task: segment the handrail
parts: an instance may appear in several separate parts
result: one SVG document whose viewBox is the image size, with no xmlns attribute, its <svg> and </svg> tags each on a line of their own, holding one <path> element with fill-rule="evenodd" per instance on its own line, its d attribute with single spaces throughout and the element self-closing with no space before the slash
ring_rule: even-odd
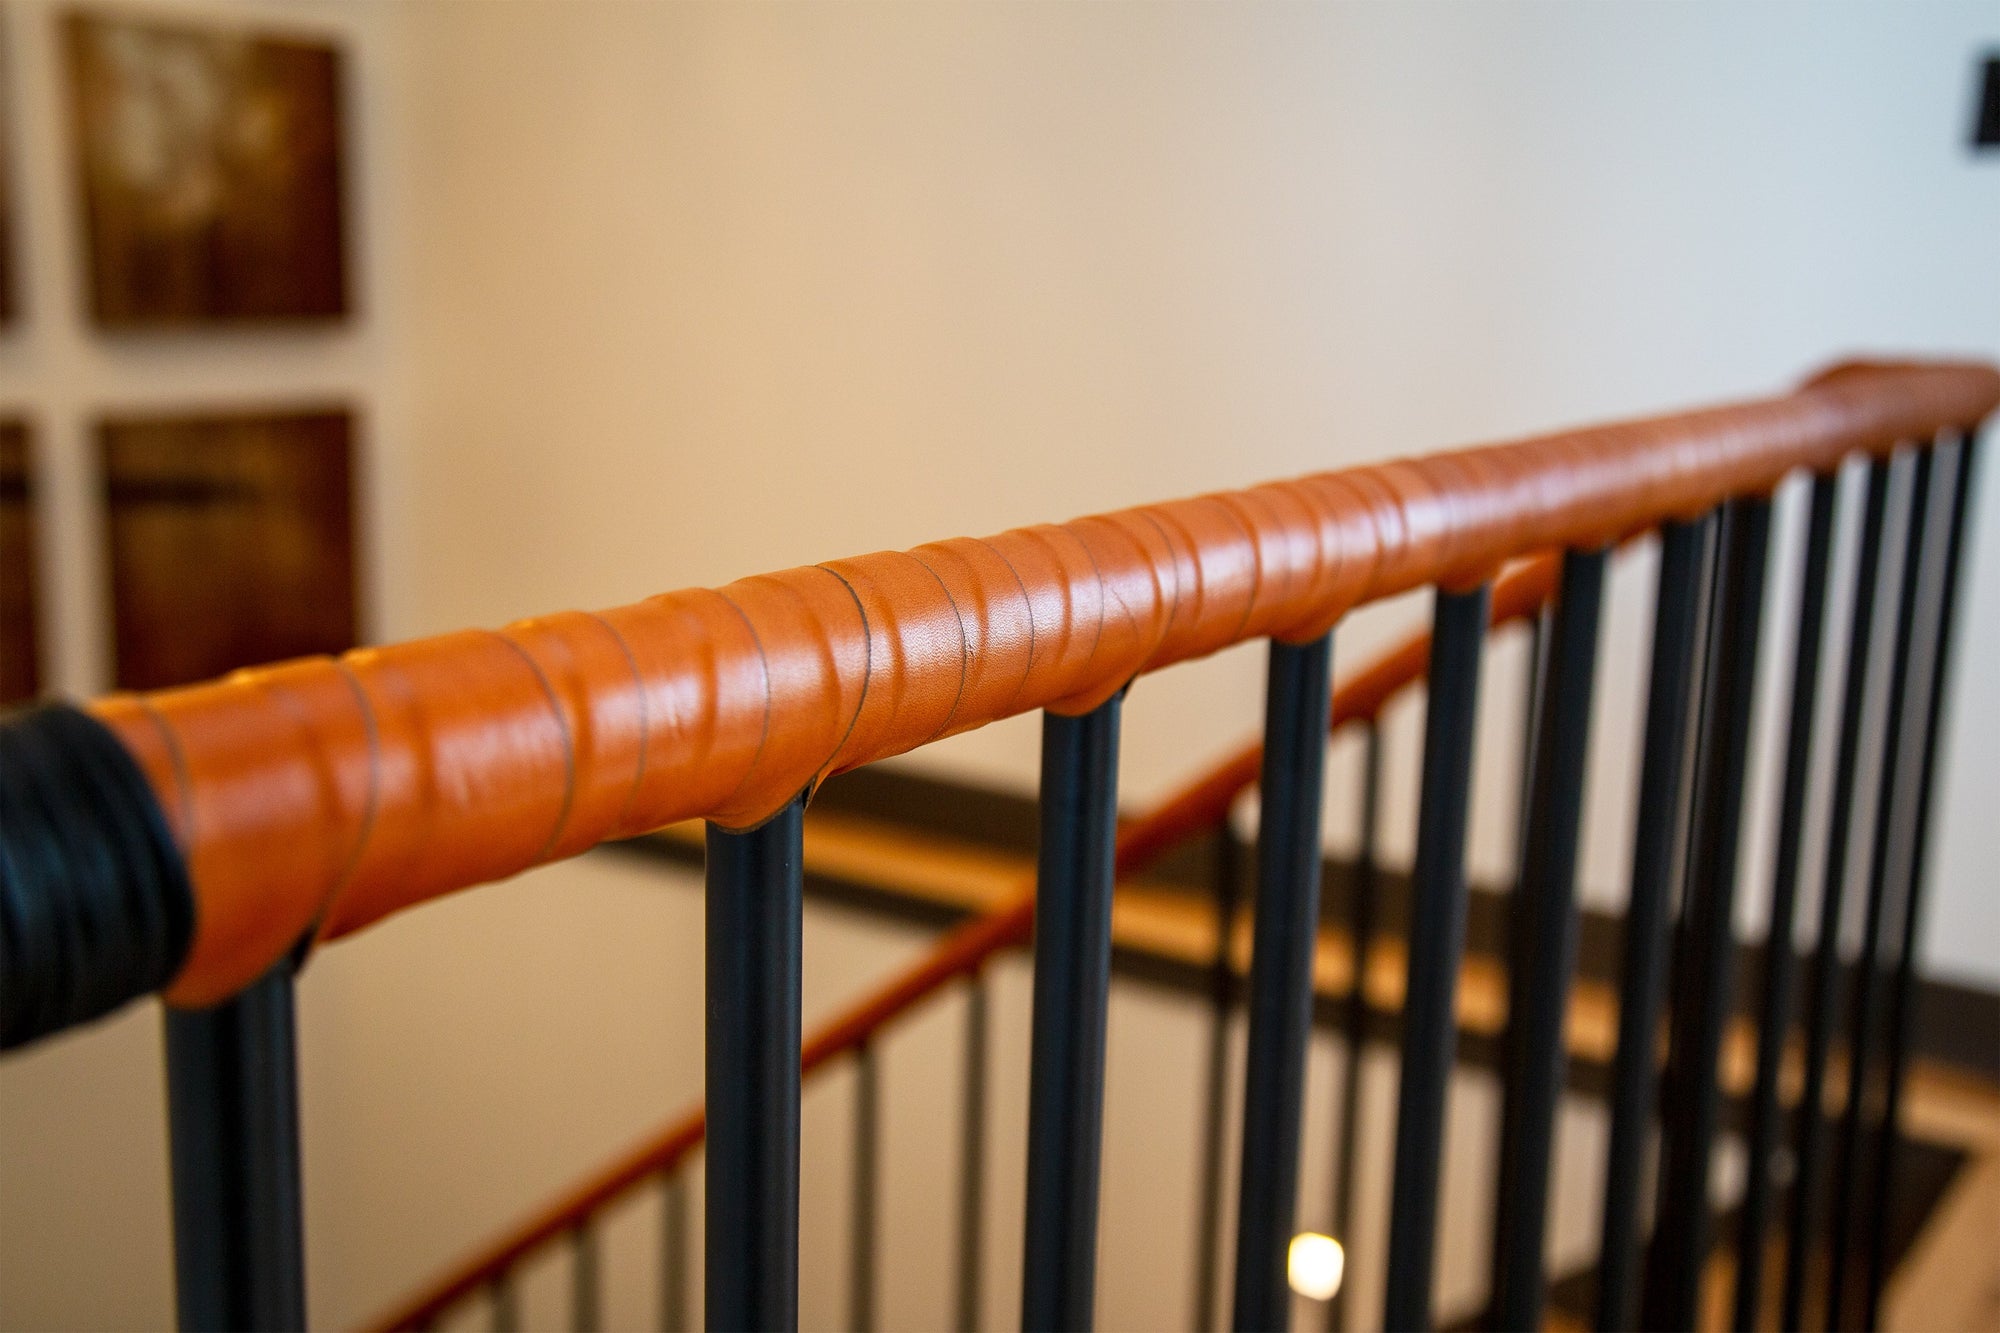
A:
<svg viewBox="0 0 2000 1333">
<path fill-rule="evenodd" d="M 624 1194 L 674 1167 L 703 1143 L 706 1117 L 698 1105 L 636 1144 L 460 1262 L 367 1327 L 385 1332 L 430 1326 L 448 1308 L 505 1273 L 529 1253 L 579 1225 Z M 923 957 L 823 1023 L 801 1046 L 802 1076 L 860 1047 L 884 1027 L 958 978 L 978 971 L 993 954 L 1025 944 L 1032 930 L 1035 894 L 1030 884 L 1017 897 L 950 931 Z M 1235 801 L 1258 780 L 1263 745 L 1252 741 L 1153 808 L 1119 827 L 1115 865 L 1121 879 L 1140 873 L 1184 839 L 1217 826 Z M 1341 685 L 1334 694 L 1329 730 L 1375 718 L 1388 702 L 1427 674 L 1430 634 L 1412 634 Z M 1555 591 L 1561 561 L 1545 554 L 1519 563 L 1495 582 L 1489 618 L 1493 628 L 1537 613 Z"/>
<path fill-rule="evenodd" d="M 213 684 L 102 700 L 91 709 L 138 762 L 187 865 L 194 902 L 192 939 L 164 994 L 176 1006 L 201 1006 L 233 995 L 307 940 L 332 939 L 435 896 L 687 818 L 750 828 L 826 777 L 1022 711 L 1086 712 L 1142 673 L 1251 639 L 1310 640 L 1356 604 L 1424 586 L 1467 587 L 1525 551 L 1601 545 L 1735 496 L 1770 490 L 1793 468 L 1828 469 L 1847 455 L 1974 424 L 2000 402 L 2000 371 L 1982 364 L 1855 364 L 1839 367 L 1780 397 L 1319 475 L 972 540 L 957 539 L 659 596 L 600 614 L 577 612 L 239 672 Z"/>
</svg>

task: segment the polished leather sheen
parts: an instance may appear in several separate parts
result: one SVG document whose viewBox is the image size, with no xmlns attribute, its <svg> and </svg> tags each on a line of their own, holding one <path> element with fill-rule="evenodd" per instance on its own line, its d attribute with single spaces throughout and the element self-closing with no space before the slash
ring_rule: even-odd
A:
<svg viewBox="0 0 2000 1333">
<path fill-rule="evenodd" d="M 512 1269 L 526 1255 L 575 1228 L 630 1189 L 671 1172 L 705 1141 L 705 1110 L 698 1106 L 584 1179 L 378 1319 L 361 1327 L 387 1333 L 432 1328 L 454 1304 Z M 1026 944 L 1032 936 L 1036 890 L 1030 881 L 1022 891 L 944 935 L 931 950 L 820 1024 L 801 1044 L 801 1074 L 805 1077 L 867 1043 L 875 1034 L 956 979 L 974 974 L 996 953 Z M 1118 882 L 1151 868 L 1168 851 L 1214 829 L 1234 803 L 1260 776 L 1262 745 L 1254 741 L 1222 760 L 1154 808 L 1118 822 L 1115 857 Z M 1345 724 L 1376 720 L 1385 704 L 1426 676 L 1431 640 L 1427 632 L 1400 641 L 1333 691 L 1329 730 L 1337 733 Z M 1556 589 L 1561 560 L 1544 554 L 1521 561 L 1507 569 L 1493 586 L 1488 619 L 1493 628 L 1537 613 Z"/>
<path fill-rule="evenodd" d="M 1736 496 L 1769 491 L 1793 468 L 1828 469 L 1848 456 L 1978 422 L 2000 402 L 2000 371 L 1981 364 L 1849 364 L 1834 368 L 1784 397 L 1359 468 L 973 539 L 956 539 L 668 594 L 600 613 L 573 613 L 238 672 L 212 684 L 102 700 L 91 708 L 122 739 L 152 783 L 187 859 L 198 902 L 195 942 L 166 996 L 179 1005 L 211 1004 L 247 984 L 303 938 L 335 938 L 418 902 L 686 818 L 751 828 L 826 776 L 1030 709 L 1087 712 L 1143 673 L 1259 637 L 1301 642 L 1324 632 L 1355 605 L 1434 583 L 1454 589 L 1482 582 L 1517 553 L 1601 545 Z"/>
</svg>

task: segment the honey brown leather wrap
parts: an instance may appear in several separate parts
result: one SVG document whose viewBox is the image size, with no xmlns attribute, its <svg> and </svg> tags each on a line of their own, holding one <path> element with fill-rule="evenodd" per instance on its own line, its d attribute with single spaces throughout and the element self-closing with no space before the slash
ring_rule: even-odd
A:
<svg viewBox="0 0 2000 1333">
<path fill-rule="evenodd" d="M 454 1303 L 478 1290 L 551 1239 L 578 1227 L 606 1204 L 673 1169 L 705 1142 L 705 1110 L 698 1105 L 586 1178 L 363 1329 L 390 1333 L 434 1327 Z M 1019 894 L 946 933 L 929 951 L 819 1024 L 801 1043 L 801 1072 L 806 1078 L 873 1039 L 874 1035 L 960 977 L 972 975 L 994 954 L 1031 940 L 1036 890 L 1030 881 Z M 1115 874 L 1119 883 L 1152 867 L 1169 850 L 1215 828 L 1234 802 L 1259 780 L 1263 745 L 1255 741 L 1233 752 L 1152 809 L 1120 821 L 1116 836 Z M 1329 730 L 1337 732 L 1343 724 L 1376 719 L 1387 702 L 1426 677 L 1431 637 L 1425 632 L 1407 637 L 1341 683 L 1333 692 Z M 1543 554 L 1516 563 L 1494 582 L 1488 620 L 1493 627 L 1537 613 L 1557 588 L 1561 560 Z"/>
<path fill-rule="evenodd" d="M 668 594 L 600 613 L 577 612 L 244 671 L 207 685 L 105 699 L 91 708 L 125 742 L 152 784 L 187 860 L 198 907 L 194 942 L 167 999 L 182 1006 L 214 1003 L 254 979 L 303 937 L 334 938 L 429 898 L 689 817 L 749 828 L 828 775 L 1026 710 L 1088 711 L 1144 672 L 1255 638 L 1311 639 L 1356 605 L 1428 584 L 1471 585 L 1520 552 L 1603 544 L 1731 497 L 1770 490 L 1793 468 L 1828 469 L 1845 457 L 1977 422 L 2000 403 L 2000 373 L 1988 365 L 1852 363 L 1779 398 L 1336 472 L 973 539 L 956 539 Z"/>
</svg>

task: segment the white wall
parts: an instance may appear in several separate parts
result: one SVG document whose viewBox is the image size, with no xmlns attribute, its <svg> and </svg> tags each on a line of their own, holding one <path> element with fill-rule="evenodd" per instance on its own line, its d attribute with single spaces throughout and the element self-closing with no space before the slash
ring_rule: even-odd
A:
<svg viewBox="0 0 2000 1333">
<path fill-rule="evenodd" d="M 350 52 L 344 77 L 351 316 L 334 324 L 218 331 L 100 332 L 89 321 L 81 200 L 70 167 L 70 123 L 57 20 L 68 7 L 46 0 L 9 0 L 0 10 L 0 122 L 11 172 L 19 316 L 0 332 L 0 412 L 26 416 L 33 430 L 40 512 L 44 678 L 54 691 L 81 698 L 108 689 L 111 679 L 101 484 L 91 427 L 101 417 L 122 413 L 345 402 L 357 408 L 364 620 L 372 624 L 383 581 L 381 448 L 395 404 L 392 370 L 398 358 L 399 301 L 387 284 L 382 246 L 392 239 L 394 178 L 377 167 L 389 128 L 381 9 L 310 0 L 188 0 L 172 12 L 224 23 L 252 21 L 270 31 L 336 38 Z"/>
<path fill-rule="evenodd" d="M 102 685 L 100 566 L 84 427 L 100 407 L 346 393 L 365 406 L 373 621 L 385 638 L 631 599 L 664 588 L 1516 432 L 1778 389 L 1829 356 L 1857 349 L 2000 355 L 2000 161 L 1964 150 L 1973 51 L 1999 37 L 1990 6 L 1794 7 L 800 7 L 261 3 L 221 8 L 344 35 L 353 52 L 360 316 L 347 331 L 270 340 L 102 339 L 83 326 L 48 3 L 13 0 L 5 26 L 29 314 L 0 344 L 0 407 L 28 407 L 48 461 L 57 683 L 79 693 Z M 689 1095 L 699 1081 L 694 898 L 589 862 L 417 912 L 319 958 L 301 992 L 312 1307 L 316 1323 L 347 1324 Z M 168 1279 L 154 1018 L 148 1007 L 0 1066 L 0 1324 L 129 1325 L 162 1321 Z M 1181 1323 L 1183 1295 L 1147 1275 L 1181 1271 L 1186 1192 L 1151 1163 L 1186 1158 L 1194 1020 L 1137 1000 L 1120 1006 L 1111 1113 L 1137 1130 L 1112 1157 L 1106 1185 L 1106 1324 Z M 1979 685 L 2000 667 L 2000 541 L 1987 538 L 1974 561 L 1927 955 L 1940 972 L 2000 982 L 1999 839 L 1981 799 L 2000 779 L 2000 702 Z M 1127 711 L 1126 793 L 1144 801 L 1255 726 L 1262 665 L 1245 650 L 1141 684 Z M 1585 867 L 1586 891 L 1615 900 L 1622 886 L 1649 576 L 1641 556 L 1615 586 Z M 1518 649 L 1494 656 L 1474 864 L 1501 875 L 1510 859 Z M 808 1001 L 819 1008 L 914 947 L 813 918 Z M 916 762 L 1026 787 L 1034 778 L 1031 718 L 952 742 Z M 808 1310 L 838 1319 L 837 1180 L 808 1181 Z M 1016 1147 L 995 1160 L 996 1258 L 1018 1246 Z M 1345 663 L 1424 610 L 1413 598 L 1342 632 Z M 808 1145 L 838 1159 L 839 1092 L 822 1089 L 808 1107 Z M 1392 819 L 1411 815 L 1416 708 L 1403 708 Z M 1472 1112 L 1453 1133 L 1454 1188 L 1484 1189 Z M 894 1243 L 922 1256 L 939 1227 L 894 1205 Z M 885 1299 L 894 1324 L 934 1323 L 921 1283 Z M 936 1137 L 909 1136 L 888 1170 L 921 1174 Z M 1011 1267 L 997 1266 L 989 1313 L 1007 1322 Z M 997 1048 L 1019 1065 L 1018 1003 Z M 1591 1134 L 1564 1139 L 1587 1184 Z M 891 1123 L 944 1123 L 923 1099 Z M 1981 511 L 2000 515 L 1990 467 Z"/>
<path fill-rule="evenodd" d="M 1989 8 L 1469 7 L 694 8 L 577 4 L 403 10 L 412 77 L 397 113 L 399 170 L 413 201 L 395 286 L 410 310 L 410 554 L 390 608 L 396 633 L 635 598 L 652 590 L 1517 432 L 1779 390 L 1830 357 L 1857 350 L 2000 355 L 2000 159 L 1966 149 L 1975 51 L 1998 36 Z M 2000 896 L 1986 890 L 2000 846 L 1977 796 L 2000 779 L 2000 704 L 1972 684 L 1958 694 L 1927 956 L 1941 972 L 2000 981 Z M 1255 726 L 1261 667 L 1246 650 L 1142 683 L 1130 703 L 1124 781 L 1132 799 L 1152 797 Z M 1615 586 L 1584 880 L 1599 897 L 1622 893 L 1648 613 L 1643 559 Z M 1509 866 L 1516 654 L 1497 656 L 1473 861 L 1495 877 Z M 915 761 L 1030 786 L 1037 732 L 1029 719 L 955 741 Z M 1975 556 L 1960 679 L 1977 683 L 2000 664 L 2000 545 Z M 1422 612 L 1416 602 L 1341 636 L 1342 661 Z M 1767 722 L 1779 711 L 1782 659 L 1767 654 Z M 1390 819 L 1407 831 L 1412 780 Z M 1752 842 L 1753 884 L 1770 857 Z"/>
<path fill-rule="evenodd" d="M 10 0 L 0 8 L 0 132 L 6 138 L 20 316 L 0 333 L 0 410 L 31 422 L 37 466 L 45 682 L 56 692 L 83 698 L 108 688 L 111 680 L 102 504 L 92 423 L 108 413 L 344 402 L 356 408 L 363 525 L 360 560 L 365 624 L 380 625 L 383 515 L 395 510 L 382 482 L 383 448 L 395 410 L 398 307 L 379 245 L 394 234 L 393 176 L 379 168 L 390 107 L 385 8 L 334 3 L 209 0 L 174 5 L 176 15 L 334 39 L 346 48 L 347 191 L 353 314 L 335 326 L 278 330 L 101 334 L 89 324 L 80 202 L 69 166 L 69 121 L 57 22 L 68 7 L 42 0 Z M 142 1328 L 171 1323 L 171 1267 L 157 1007 L 149 1002 L 95 1027 L 12 1057 L 0 1066 L 0 1327 Z M 350 1180 L 366 1180 L 370 1162 L 341 1128 L 358 1097 L 327 1089 L 355 1009 L 317 998 L 337 994 L 342 960 L 305 986 L 303 1055 L 316 1221 Z M 372 1048 L 360 1086 L 393 1096 L 376 1078 L 404 1071 L 393 1038 Z M 317 1227 L 342 1250 L 366 1249 L 361 1225 Z M 345 1286 L 338 1259 L 318 1248 L 313 1271 Z M 348 1321 L 357 1309 L 314 1304 Z M 377 979 L 396 964 L 375 961 Z"/>
</svg>

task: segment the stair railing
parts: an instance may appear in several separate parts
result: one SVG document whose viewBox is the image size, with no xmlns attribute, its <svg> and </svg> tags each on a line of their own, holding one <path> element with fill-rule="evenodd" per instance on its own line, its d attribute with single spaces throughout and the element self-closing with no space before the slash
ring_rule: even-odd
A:
<svg viewBox="0 0 2000 1333">
<path fill-rule="evenodd" d="M 704 1143 L 706 1112 L 697 1106 L 655 1131 L 370 1323 L 385 1333 L 431 1327 L 456 1304 L 483 1292 L 489 1297 L 528 1256 L 587 1227 L 598 1214 L 656 1180 L 662 1184 L 671 1216 L 680 1168 Z M 993 956 L 1028 944 L 1034 922 L 1035 888 L 1029 883 L 1014 898 L 951 930 L 919 959 L 823 1023 L 802 1045 L 801 1072 L 806 1079 L 845 1056 L 865 1050 L 893 1023 L 962 979 L 972 987 L 967 1052 L 984 1050 L 984 968 Z M 1232 807 L 1257 781 L 1263 746 L 1253 741 L 1226 757 L 1148 811 L 1119 824 L 1116 839 L 1116 878 L 1120 882 L 1141 874 L 1178 846 L 1222 828 Z M 1422 683 L 1428 658 L 1429 634 L 1412 634 L 1333 692 L 1330 730 L 1374 727 L 1383 708 L 1410 686 Z M 1539 614 L 1554 590 L 1558 561 L 1544 556 L 1522 562 L 1495 582 L 1491 614 L 1492 628 Z M 977 1310 L 978 1227 L 962 1213 L 957 1246 L 957 1311 Z M 963 1152 L 961 1191 L 976 1198 L 982 1191 L 982 1152 Z M 976 1121 L 984 1114 L 977 1098 L 964 1099 L 961 1143 L 984 1141 Z M 684 1229 L 665 1227 L 663 1267 L 671 1267 L 685 1240 Z M 686 1327 L 685 1288 L 662 1295 L 679 1303 L 661 1322 Z M 865 1238 L 849 1238 L 857 1254 L 873 1250 Z M 866 1290 L 871 1274 L 861 1272 L 855 1285 Z M 1227 951 L 1227 929 L 1218 935 L 1218 947 Z"/>
<path fill-rule="evenodd" d="M 1863 709 L 1843 708 L 1835 786 L 1842 853 L 1850 824 L 1870 827 L 1862 965 L 1850 1021 L 1848 1097 L 1832 1160 L 1829 1321 L 1875 1308 L 1928 814 L 1976 427 L 2000 399 L 2000 371 L 1972 364 L 1846 365 L 1782 397 L 1363 468 L 1004 534 L 834 562 L 640 603 L 241 672 L 209 685 L 31 711 L 2 726 L 0 1042 L 17 1046 L 158 990 L 165 996 L 179 1313 L 185 1327 L 303 1324 L 291 977 L 312 947 L 427 899 L 685 818 L 708 820 L 705 1312 L 711 1328 L 796 1325 L 802 812 L 822 778 L 1032 708 L 1045 713 L 1036 905 L 1023 1326 L 1087 1328 L 1092 1318 L 1120 698 L 1136 676 L 1252 639 L 1269 639 L 1233 1320 L 1242 1329 L 1283 1324 L 1319 882 L 1319 832 L 1334 625 L 1354 606 L 1435 586 L 1384 1317 L 1391 1328 L 1430 1327 L 1442 1139 L 1465 922 L 1469 766 L 1493 576 L 1526 552 L 1564 553 L 1541 682 L 1511 967 L 1492 1317 L 1506 1328 L 1539 1325 L 1562 1015 L 1575 954 L 1574 868 L 1601 587 L 1611 545 L 1658 527 L 1664 550 L 1648 728 L 1631 913 L 1663 928 L 1630 938 L 1622 1007 L 1642 1022 L 1670 1010 L 1659 1195 L 1641 1280 L 1606 1290 L 1650 1327 L 1692 1327 L 1711 1234 L 1706 1192 L 1717 1127 L 1717 1060 L 1728 1003 L 1744 782 L 1775 486 L 1798 468 L 1826 481 L 1851 456 L 1869 459 L 1855 617 L 1864 646 L 1887 644 L 1890 704 L 1877 741 L 1886 772 L 1863 794 L 1853 777 Z M 1805 1021 L 1823 1073 L 1838 935 L 1822 931 Z M 1794 1190 L 1794 1233 L 1817 1245 L 1823 1153 L 1814 1138 Z M 1871 575 L 1891 537 L 1902 545 L 1896 589 L 1882 598 Z M 1822 1084 L 1808 1080 L 1799 1137 L 1817 1136 Z M 1866 692 L 1868 653 L 1848 656 L 1847 704 Z M 1683 895 L 1667 978 L 1664 891 Z M 1648 1085 L 1652 1058 L 1635 1044 L 1620 1073 Z M 1762 1045 L 1789 1030 L 1774 991 Z M 1607 1239 L 1637 1199 L 1607 1197 Z M 1750 1190 L 1769 1189 L 1767 1162 L 1752 1159 Z M 1847 1262 L 1861 1217 L 1865 1264 Z"/>
</svg>

